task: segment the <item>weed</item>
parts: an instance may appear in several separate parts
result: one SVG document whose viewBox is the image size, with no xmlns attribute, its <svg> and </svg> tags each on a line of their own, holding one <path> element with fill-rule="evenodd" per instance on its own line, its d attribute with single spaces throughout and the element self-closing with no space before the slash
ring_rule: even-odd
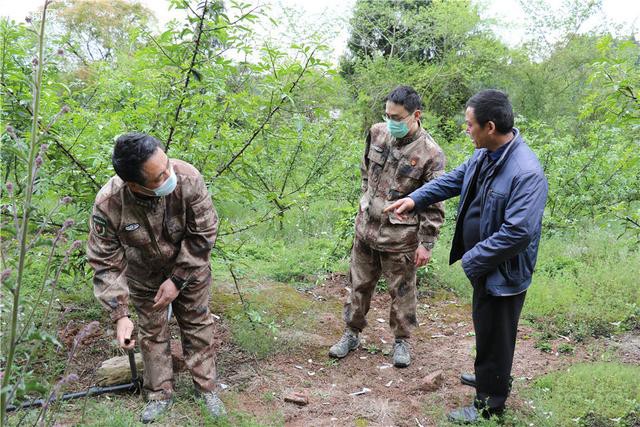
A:
<svg viewBox="0 0 640 427">
<path fill-rule="evenodd" d="M 540 330 L 547 331 L 555 336 L 560 335 L 570 336 L 579 341 L 589 337 L 607 336 L 613 333 L 634 327 L 638 322 L 638 312 L 640 305 L 640 289 L 637 285 L 637 278 L 640 274 L 640 266 L 637 249 L 624 240 L 616 240 L 612 232 L 594 228 L 592 233 L 585 229 L 578 235 L 556 236 L 542 240 L 537 270 L 533 278 L 533 283 L 527 295 L 527 300 L 523 313 L 523 318 L 528 320 Z"/>
<path fill-rule="evenodd" d="M 537 341 L 534 346 L 536 348 L 543 352 L 550 353 L 554 350 L 551 344 L 547 341 L 540 340 L 542 341 Z"/>
<path fill-rule="evenodd" d="M 370 343 L 366 345 L 365 350 L 370 354 L 374 355 L 380 352 L 381 351 L 379 347 L 375 344 L 374 343 Z"/>
<path fill-rule="evenodd" d="M 380 279 L 376 285 L 376 289 L 375 287 L 377 293 L 384 293 L 388 292 L 388 285 L 387 281 L 383 278 L 380 278 Z"/>
<path fill-rule="evenodd" d="M 324 362 L 325 366 L 330 367 L 335 367 L 339 365 L 338 360 L 334 358 L 329 358 Z"/>
<path fill-rule="evenodd" d="M 548 374 L 536 380 L 529 389 L 524 390 L 523 394 L 525 398 L 533 400 L 535 408 L 528 421 L 538 426 L 578 425 L 587 426 L 614 425 L 631 427 L 637 418 L 638 406 L 640 402 L 640 367 L 626 364 L 599 362 L 577 364 L 565 370 Z"/>
<path fill-rule="evenodd" d="M 561 343 L 558 347 L 558 352 L 562 354 L 572 355 L 575 351 L 575 347 L 568 343 Z"/>
<path fill-rule="evenodd" d="M 272 402 L 276 399 L 276 395 L 275 392 L 269 391 L 262 393 L 262 399 L 266 402 Z"/>
</svg>

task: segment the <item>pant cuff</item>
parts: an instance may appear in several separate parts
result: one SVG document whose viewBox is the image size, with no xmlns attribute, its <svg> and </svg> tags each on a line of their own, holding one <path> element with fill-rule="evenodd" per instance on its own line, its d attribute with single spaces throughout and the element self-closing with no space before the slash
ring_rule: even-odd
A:
<svg viewBox="0 0 640 427">
<path fill-rule="evenodd" d="M 173 390 L 164 390 L 160 391 L 152 392 L 147 391 L 145 392 L 146 400 L 151 401 L 168 400 L 172 398 L 173 396 Z"/>
</svg>

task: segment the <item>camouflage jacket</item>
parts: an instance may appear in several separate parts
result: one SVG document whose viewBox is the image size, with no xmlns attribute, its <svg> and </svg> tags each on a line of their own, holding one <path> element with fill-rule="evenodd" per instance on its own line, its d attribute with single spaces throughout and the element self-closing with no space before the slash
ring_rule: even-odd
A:
<svg viewBox="0 0 640 427">
<path fill-rule="evenodd" d="M 87 251 L 88 260 L 94 271 L 94 295 L 110 313 L 111 319 L 115 320 L 128 315 L 128 278 L 143 283 L 151 280 L 156 282 L 158 277 L 168 278 L 173 277 L 184 281 L 186 286 L 199 277 L 201 273 L 210 268 L 210 253 L 217 236 L 218 218 L 202 176 L 193 166 L 183 161 L 172 159 L 171 163 L 177 176 L 177 187 L 168 197 L 146 198 L 134 195 L 127 185 L 116 175 L 97 194 L 92 214 Z"/>
<path fill-rule="evenodd" d="M 441 149 L 424 129 L 420 128 L 414 135 L 401 139 L 397 139 L 390 135 L 384 122 L 372 126 L 367 136 L 365 152 L 361 162 L 362 184 L 363 195 L 360 201 L 360 208 L 355 221 L 356 236 L 377 250 L 391 252 L 402 252 L 414 250 L 422 243 L 435 243 L 444 220 L 444 203 L 435 203 L 417 215 L 410 213 L 406 219 L 401 219 L 392 213 L 382 214 L 383 209 L 393 201 L 406 196 L 427 182 L 443 174 L 445 165 L 445 158 Z"/>
</svg>

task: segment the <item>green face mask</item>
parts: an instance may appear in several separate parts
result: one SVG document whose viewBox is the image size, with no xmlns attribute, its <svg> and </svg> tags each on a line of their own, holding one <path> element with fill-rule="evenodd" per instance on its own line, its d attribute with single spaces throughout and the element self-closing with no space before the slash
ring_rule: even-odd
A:
<svg viewBox="0 0 640 427">
<path fill-rule="evenodd" d="M 409 131 L 409 128 L 406 122 L 402 121 L 397 121 L 386 118 L 385 119 L 387 126 L 387 128 L 391 135 L 396 138 L 402 138 L 406 136 Z"/>
</svg>

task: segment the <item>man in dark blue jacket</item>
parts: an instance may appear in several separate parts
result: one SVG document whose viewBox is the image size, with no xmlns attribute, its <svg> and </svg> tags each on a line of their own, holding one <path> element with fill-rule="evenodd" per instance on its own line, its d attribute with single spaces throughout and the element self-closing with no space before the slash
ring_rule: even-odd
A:
<svg viewBox="0 0 640 427">
<path fill-rule="evenodd" d="M 462 267 L 473 286 L 472 314 L 476 336 L 475 375 L 462 374 L 462 383 L 476 387 L 476 398 L 473 405 L 449 413 L 449 419 L 455 422 L 470 423 L 502 413 L 511 387 L 511 371 L 518 323 L 526 292 L 531 282 L 538 251 L 542 219 L 548 191 L 547 181 L 538 159 L 513 126 L 513 110 L 505 93 L 495 90 L 486 90 L 478 93 L 468 100 L 465 115 L 467 130 L 476 149 L 471 158 L 452 171 L 424 185 L 409 195 L 386 208 L 384 212 L 392 211 L 400 217 L 414 214 L 435 203 L 460 195 L 457 219 L 450 257 L 450 264 L 462 259 Z"/>
</svg>

